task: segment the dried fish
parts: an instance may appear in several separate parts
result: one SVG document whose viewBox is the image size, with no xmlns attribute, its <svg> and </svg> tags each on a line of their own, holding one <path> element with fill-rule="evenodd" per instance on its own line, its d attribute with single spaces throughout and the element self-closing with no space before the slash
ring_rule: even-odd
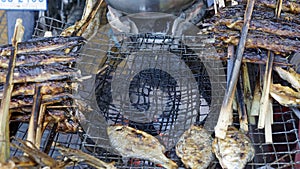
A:
<svg viewBox="0 0 300 169">
<path fill-rule="evenodd" d="M 295 1 L 287 0 L 282 2 L 284 3 L 283 4 L 282 9 L 283 11 L 292 13 L 296 14 L 300 14 L 300 5 L 299 1 Z M 265 6 L 266 7 L 275 9 L 276 7 L 276 1 L 274 0 L 258 0 L 257 3 L 259 5 Z"/>
<path fill-rule="evenodd" d="M 55 67 L 57 68 L 51 67 L 46 67 L 40 66 L 42 67 L 38 67 L 28 68 L 29 67 L 16 68 L 16 71 L 14 72 L 13 83 L 20 83 L 39 82 L 43 82 L 51 80 L 61 80 L 80 77 L 80 71 L 74 68 L 64 67 Z M 2 71 L 1 73 L 0 71 L 0 83 L 4 83 L 5 81 L 6 72 Z"/>
<path fill-rule="evenodd" d="M 76 84 L 74 83 L 70 83 L 62 81 L 63 82 L 56 81 L 52 81 L 50 82 L 46 82 L 38 84 L 40 87 L 41 85 L 41 94 L 44 95 L 55 95 L 59 93 L 76 91 Z M 14 96 L 33 96 L 35 91 L 34 92 L 35 87 L 35 83 L 30 83 L 26 84 L 17 84 L 15 85 L 11 95 Z M 3 96 L 3 89 L 0 84 L 0 100 Z"/>
<path fill-rule="evenodd" d="M 270 91 L 270 95 L 279 103 L 284 106 L 289 107 L 300 107 L 300 92 L 297 92 L 290 88 L 290 87 L 279 85 L 281 84 L 271 84 Z"/>
<path fill-rule="evenodd" d="M 114 162 L 108 163 L 105 162 L 89 154 L 83 152 L 83 151 L 75 149 L 59 146 L 57 146 L 57 147 L 61 153 L 63 155 L 67 158 L 72 160 L 74 162 L 84 162 L 98 169 L 116 169 L 115 165 L 114 167 Z"/>
<path fill-rule="evenodd" d="M 276 54 L 286 55 L 290 54 L 294 52 L 300 52 L 300 47 L 299 49 L 300 42 L 297 40 L 290 39 L 286 38 L 285 40 L 277 36 L 260 32 L 250 31 L 248 35 L 247 36 L 246 48 L 255 49 L 259 48 L 266 49 L 272 51 Z M 220 32 L 216 34 L 217 36 L 216 38 L 222 41 L 226 44 L 226 43 L 234 45 L 238 45 L 239 41 L 239 32 L 235 31 L 229 31 L 229 30 L 225 32 Z M 218 45 L 222 45 L 222 42 L 221 44 Z"/>
<path fill-rule="evenodd" d="M 124 158 L 139 158 L 149 160 L 157 164 L 161 164 L 164 167 L 168 169 L 174 169 L 178 168 L 177 164 L 173 161 L 167 158 L 163 153 L 165 152 L 165 148 L 156 138 L 149 134 L 144 132 L 127 126 L 116 125 L 114 126 L 109 126 L 107 129 L 109 140 L 112 147 Z"/>
<path fill-rule="evenodd" d="M 294 38 L 299 38 L 300 36 L 300 28 L 299 24 L 289 22 L 285 21 L 274 21 L 271 19 L 267 19 L 269 20 L 253 20 L 251 21 L 249 29 L 252 30 L 257 30 L 268 33 L 280 36 L 284 36 Z M 242 29 L 243 24 L 243 20 L 242 18 L 230 19 L 225 19 L 221 18 L 217 23 L 217 24 L 224 25 L 231 29 L 240 30 Z"/>
<path fill-rule="evenodd" d="M 48 65 L 58 63 L 65 64 L 69 63 L 68 64 L 75 62 L 78 58 L 79 57 L 78 54 L 73 53 L 66 55 L 62 54 L 64 53 L 57 52 L 53 53 L 49 52 L 48 53 L 44 53 L 28 54 L 21 54 L 17 55 L 16 62 L 16 67 L 22 66 L 24 67 L 28 67 L 44 65 Z M 10 56 L 0 56 L 0 67 L 2 68 L 6 68 L 8 67 L 9 57 Z"/>
<path fill-rule="evenodd" d="M 16 96 L 11 99 L 10 105 L 10 109 L 22 107 L 31 106 L 33 105 L 33 96 Z M 72 99 L 73 97 L 73 95 L 69 93 L 58 93 L 60 94 L 52 95 L 43 95 L 42 98 L 42 102 L 43 104 L 46 103 L 50 104 L 59 103 L 65 100 Z"/>
<path fill-rule="evenodd" d="M 176 145 L 176 154 L 180 157 L 182 162 L 184 163 L 186 168 L 197 169 L 206 169 L 214 158 L 214 156 L 212 152 L 212 142 L 213 140 L 211 136 L 208 131 L 204 128 L 200 126 L 198 126 L 192 125 L 187 131 L 186 130 L 182 136 L 181 136 Z"/>
<path fill-rule="evenodd" d="M 19 149 L 20 150 L 29 155 L 31 159 L 32 159 L 38 164 L 41 166 L 47 166 L 54 169 L 59 169 L 65 166 L 65 163 L 61 162 L 55 160 L 45 153 L 40 151 L 40 150 L 36 148 L 34 144 L 31 144 L 33 143 L 29 141 L 25 141 L 20 139 L 15 139 L 21 144 L 20 146 L 16 144 L 12 143 L 12 146 Z"/>
<path fill-rule="evenodd" d="M 249 138 L 243 133 L 239 131 L 239 130 L 232 126 L 230 126 L 227 131 L 225 139 L 215 138 L 212 144 L 212 149 L 219 161 L 222 167 L 222 168 L 231 169 L 240 169 L 245 167 L 246 163 L 250 161 L 254 158 L 255 152 L 254 148 Z"/>
<path fill-rule="evenodd" d="M 281 78 L 289 82 L 296 90 L 300 92 L 300 74 L 299 74 L 292 68 L 291 68 L 287 71 L 280 67 L 276 67 L 274 68 L 277 73 L 278 73 Z"/>
<path fill-rule="evenodd" d="M 49 37 L 47 38 L 39 38 L 31 40 L 24 42 L 20 42 L 18 45 L 18 49 L 17 54 L 32 53 L 38 53 L 48 51 L 63 50 L 68 48 L 72 48 L 74 50 L 71 52 L 75 52 L 85 43 L 85 39 L 82 37 Z M 12 45 L 2 45 L 4 46 L 0 46 L 0 55 L 3 56 L 7 56 L 11 55 Z M 77 45 L 79 48 L 75 48 Z"/>
</svg>

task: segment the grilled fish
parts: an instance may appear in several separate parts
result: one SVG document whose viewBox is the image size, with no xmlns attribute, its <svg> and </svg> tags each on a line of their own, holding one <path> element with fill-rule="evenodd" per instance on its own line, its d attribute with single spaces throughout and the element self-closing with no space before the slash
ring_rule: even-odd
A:
<svg viewBox="0 0 300 169">
<path fill-rule="evenodd" d="M 69 55 L 65 55 L 58 52 L 54 53 L 48 52 L 49 53 L 30 54 L 21 54 L 17 55 L 16 60 L 16 67 L 23 66 L 33 66 L 48 65 L 58 63 L 66 64 L 75 62 L 76 60 L 79 56 L 78 55 L 73 53 Z M 3 68 L 8 68 L 9 60 L 9 56 L 0 56 L 0 67 Z"/>
<path fill-rule="evenodd" d="M 149 134 L 139 130 L 126 126 L 114 125 L 116 126 L 108 126 L 107 131 L 108 135 L 111 146 L 124 158 L 139 158 L 151 161 L 157 164 L 160 164 L 164 167 L 168 169 L 174 169 L 178 168 L 177 164 L 173 161 L 167 158 L 164 154 L 165 148 L 156 138 Z"/>
<path fill-rule="evenodd" d="M 295 70 L 291 68 L 287 71 L 283 69 L 280 67 L 276 67 L 274 68 L 281 78 L 289 82 L 296 90 L 300 92 L 300 74 L 298 74 Z"/>
<path fill-rule="evenodd" d="M 299 107 L 300 105 L 300 92 L 297 92 L 290 88 L 286 86 L 282 86 L 281 84 L 271 84 L 270 91 L 270 95 L 279 103 L 284 106 L 289 107 Z"/>
<path fill-rule="evenodd" d="M 56 67 L 48 67 L 38 66 L 33 68 L 29 67 L 15 68 L 14 76 L 13 79 L 13 83 L 19 83 L 38 82 L 42 82 L 50 80 L 61 80 L 69 78 L 76 78 L 80 77 L 80 71 L 74 68 L 70 68 L 66 66 Z M 4 83 L 6 79 L 6 71 L 2 71 L 2 73 L 0 69 L 0 83 Z"/>
<path fill-rule="evenodd" d="M 61 153 L 62 154 L 66 157 L 70 159 L 74 162 L 80 162 L 84 161 L 85 162 L 91 166 L 95 167 L 97 169 L 116 169 L 115 165 L 114 167 L 114 162 L 108 163 L 105 162 L 95 157 L 80 150 L 69 148 L 61 146 L 57 146 L 57 147 Z"/>
<path fill-rule="evenodd" d="M 39 92 L 43 95 L 54 95 L 60 93 L 71 91 L 75 91 L 76 89 L 75 83 L 59 82 L 55 82 L 47 82 L 38 84 L 40 87 L 41 85 L 41 92 Z M 35 92 L 35 85 L 34 83 L 31 83 L 27 84 L 18 84 L 14 85 L 14 89 L 11 94 L 13 96 L 33 96 Z M 0 99 L 2 99 L 3 95 L 3 86 L 0 85 Z"/>
<path fill-rule="evenodd" d="M 85 43 L 85 39 L 82 37 L 50 37 L 46 38 L 38 38 L 23 42 L 18 43 L 18 49 L 17 54 L 32 53 L 38 53 L 50 51 L 61 50 L 59 51 L 69 48 L 73 48 L 71 52 L 75 52 Z M 0 55 L 3 56 L 7 56 L 11 55 L 12 47 L 13 49 L 12 45 L 2 45 L 4 46 L 0 46 Z M 78 46 L 78 48 L 75 47 Z"/>
<path fill-rule="evenodd" d="M 206 129 L 203 128 L 203 127 L 192 125 L 180 138 L 176 145 L 176 154 L 180 157 L 182 162 L 185 164 L 186 168 L 197 169 L 204 169 L 208 167 L 210 163 L 214 158 L 214 156 L 212 152 L 212 147 L 211 147 L 213 139 L 212 138 Z"/>
<path fill-rule="evenodd" d="M 223 139 L 215 138 L 212 144 L 212 149 L 219 161 L 222 167 L 222 168 L 231 169 L 241 169 L 245 167 L 246 163 L 250 161 L 254 158 L 255 152 L 254 148 L 249 138 L 244 134 L 234 127 L 233 126 L 229 127 L 228 126 L 228 131 L 227 131 L 225 139 Z"/>
</svg>

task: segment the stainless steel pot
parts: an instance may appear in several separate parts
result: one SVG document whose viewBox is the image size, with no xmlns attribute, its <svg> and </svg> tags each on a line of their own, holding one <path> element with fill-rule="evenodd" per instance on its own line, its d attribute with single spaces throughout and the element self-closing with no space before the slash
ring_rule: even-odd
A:
<svg viewBox="0 0 300 169">
<path fill-rule="evenodd" d="M 197 0 L 106 0 L 107 4 L 114 8 L 125 13 L 131 13 L 150 12 L 157 12 L 170 13 L 174 13 L 179 12 L 187 7 L 196 1 Z"/>
</svg>

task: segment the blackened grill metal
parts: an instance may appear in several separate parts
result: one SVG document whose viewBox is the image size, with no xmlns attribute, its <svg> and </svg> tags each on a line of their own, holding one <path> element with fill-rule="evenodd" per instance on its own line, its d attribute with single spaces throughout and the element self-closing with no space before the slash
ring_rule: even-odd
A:
<svg viewBox="0 0 300 169">
<path fill-rule="evenodd" d="M 282 107 L 275 103 L 274 106 L 274 123 L 272 127 L 274 143 L 270 144 L 264 143 L 264 130 L 258 130 L 256 125 L 249 125 L 249 135 L 255 147 L 256 153 L 254 160 L 248 163 L 246 168 L 252 169 L 269 166 L 275 168 L 297 168 L 296 164 L 300 164 L 300 162 L 295 162 L 295 155 L 300 153 L 296 146 L 300 146 L 300 142 L 298 132 L 299 119 L 288 109 Z M 106 141 L 108 140 L 83 133 L 69 134 L 57 133 L 55 137 L 55 141 L 49 153 L 52 157 L 56 157 L 59 153 L 57 152 L 56 145 L 58 143 L 73 148 L 80 149 L 106 161 L 116 161 L 116 168 L 157 168 L 154 164 L 148 161 L 133 159 L 124 164 L 121 157 L 108 152 L 103 148 L 106 147 L 100 144 L 95 145 L 94 143 Z M 115 46 L 115 43 L 106 38 L 102 38 L 108 35 L 101 35 L 97 34 L 101 37 L 96 41 L 91 42 L 86 48 L 86 50 L 91 50 L 96 52 L 105 53 L 114 52 L 110 50 Z M 81 69 L 84 75 L 96 74 L 99 69 L 99 64 L 102 60 L 96 55 L 86 55 L 85 53 L 84 57 L 89 58 L 81 61 Z M 91 93 L 87 92 L 95 89 L 95 86 L 91 85 L 87 86 L 83 86 L 81 90 L 81 95 L 86 98 L 91 98 Z M 25 139 L 27 128 L 27 124 L 23 123 L 17 132 L 16 137 Z M 175 154 L 173 149 L 166 154 L 175 161 L 182 167 L 183 165 Z M 49 135 L 49 130 L 47 130 L 43 138 L 42 150 L 43 150 L 47 139 Z M 69 168 L 84 168 L 88 165 L 81 163 Z M 221 168 L 216 161 L 211 166 L 211 168 Z M 236 113 L 234 116 L 235 125 L 238 126 L 238 117 Z M 12 149 L 12 155 L 17 155 L 20 151 Z M 52 25 L 48 25 L 54 29 L 60 29 L 63 27 L 56 27 Z M 103 80 L 107 79 L 107 76 L 101 76 Z M 100 46 L 107 46 L 104 51 Z M 42 32 L 46 30 L 36 30 L 35 35 L 38 31 Z M 254 74 L 251 79 L 255 79 Z M 44 18 L 48 20 L 52 18 Z M 108 70 L 104 69 L 105 73 Z"/>
</svg>

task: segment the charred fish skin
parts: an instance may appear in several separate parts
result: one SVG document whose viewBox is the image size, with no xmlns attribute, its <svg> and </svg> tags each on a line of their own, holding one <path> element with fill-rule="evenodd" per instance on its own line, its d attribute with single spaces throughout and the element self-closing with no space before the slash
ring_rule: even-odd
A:
<svg viewBox="0 0 300 169">
<path fill-rule="evenodd" d="M 73 48 L 77 46 L 82 46 L 86 41 L 83 37 L 79 37 L 75 36 L 77 37 L 56 37 L 40 38 L 34 39 L 24 42 L 22 42 L 18 43 L 18 50 L 17 54 L 27 53 L 31 53 L 47 51 L 61 50 L 69 48 Z M 14 47 L 10 44 L 11 45 L 6 45 L 0 46 L 0 55 L 3 56 L 11 55 L 11 52 L 13 48 Z M 77 51 L 73 51 L 71 52 L 75 52 Z"/>
<path fill-rule="evenodd" d="M 222 167 L 222 168 L 231 169 L 240 169 L 244 168 L 246 164 L 254 158 L 255 152 L 255 151 L 250 139 L 243 133 L 236 128 L 232 126 L 230 126 L 227 131 L 225 139 L 221 139 L 217 138 L 214 139 L 212 145 L 212 149 L 219 161 Z"/>
<path fill-rule="evenodd" d="M 206 169 L 214 158 L 214 156 L 212 152 L 212 142 L 213 140 L 211 136 L 207 130 L 201 126 L 192 125 L 180 138 L 176 145 L 176 152 L 177 156 L 181 158 L 181 160 L 185 165 L 186 168 L 197 169 Z"/>
<path fill-rule="evenodd" d="M 139 130 L 137 130 L 128 126 L 118 125 L 108 126 L 107 131 L 110 143 L 113 148 L 124 158 L 138 158 L 148 160 L 153 162 L 157 164 L 161 164 L 165 168 L 170 169 L 174 169 L 178 168 L 177 164 L 173 161 L 167 158 L 164 154 L 165 148 L 156 138 L 149 134 Z"/>
</svg>

